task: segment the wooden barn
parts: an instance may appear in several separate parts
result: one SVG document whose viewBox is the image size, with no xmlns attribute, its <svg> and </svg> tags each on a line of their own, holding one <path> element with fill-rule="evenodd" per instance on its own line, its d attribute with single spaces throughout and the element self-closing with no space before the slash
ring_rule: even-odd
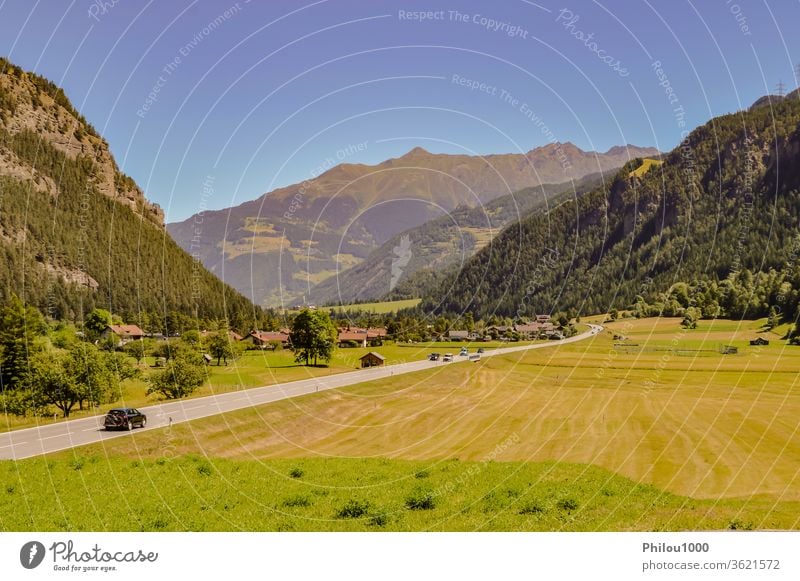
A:
<svg viewBox="0 0 800 581">
<path fill-rule="evenodd" d="M 367 368 L 377 366 L 383 366 L 385 362 L 385 358 L 381 355 L 375 352 L 368 352 L 360 358 L 362 368 Z"/>
</svg>

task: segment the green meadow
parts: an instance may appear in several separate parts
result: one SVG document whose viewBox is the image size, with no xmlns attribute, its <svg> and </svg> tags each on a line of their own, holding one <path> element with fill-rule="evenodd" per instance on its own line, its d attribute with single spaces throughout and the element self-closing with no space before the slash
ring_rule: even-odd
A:
<svg viewBox="0 0 800 581">
<path fill-rule="evenodd" d="M 775 503 L 769 500 L 695 500 L 670 494 L 594 467 L 563 463 L 465 462 L 456 459 L 421 462 L 381 459 L 311 459 L 250 461 L 209 458 L 195 455 L 172 458 L 166 448 L 164 456 L 149 461 L 122 457 L 65 453 L 53 458 L 0 463 L 0 529 L 48 531 L 595 531 L 796 528 L 800 506 L 798 502 Z"/>
</svg>

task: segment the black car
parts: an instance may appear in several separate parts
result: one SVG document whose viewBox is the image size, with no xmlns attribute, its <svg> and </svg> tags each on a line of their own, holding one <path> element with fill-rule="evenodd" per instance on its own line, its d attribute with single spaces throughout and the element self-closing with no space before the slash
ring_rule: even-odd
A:
<svg viewBox="0 0 800 581">
<path fill-rule="evenodd" d="M 438 361 L 440 358 L 440 354 L 438 353 L 431 353 L 428 357 L 429 360 L 432 361 Z"/>
<path fill-rule="evenodd" d="M 478 348 L 477 351 L 478 354 L 483 354 L 484 352 L 484 348 L 480 347 L 482 348 Z"/>
<path fill-rule="evenodd" d="M 119 408 L 110 410 L 107 414 L 104 421 L 104 426 L 106 430 L 117 429 L 124 429 L 131 430 L 135 427 L 145 428 L 147 421 L 146 415 L 133 408 Z"/>
</svg>

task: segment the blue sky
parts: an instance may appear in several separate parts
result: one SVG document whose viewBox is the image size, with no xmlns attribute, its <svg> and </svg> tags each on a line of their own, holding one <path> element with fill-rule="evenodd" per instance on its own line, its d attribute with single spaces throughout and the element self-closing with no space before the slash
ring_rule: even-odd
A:
<svg viewBox="0 0 800 581">
<path fill-rule="evenodd" d="M 783 80 L 789 90 L 797 87 L 794 68 L 800 61 L 800 0 L 773 2 L 617 0 L 560 2 L 505 0 L 491 3 L 472 1 L 227 1 L 174 0 L 169 2 L 122 0 L 42 1 L 0 0 L 0 53 L 22 67 L 39 73 L 62 85 L 75 105 L 107 139 L 119 163 L 166 212 L 168 221 L 181 220 L 204 208 L 222 208 L 248 201 L 276 187 L 301 181 L 332 162 L 376 163 L 420 145 L 433 152 L 485 154 L 526 151 L 554 139 L 601 151 L 624 142 L 670 149 L 680 142 L 682 132 L 715 116 L 744 108 Z M 413 13 L 427 11 L 424 20 Z"/>
</svg>

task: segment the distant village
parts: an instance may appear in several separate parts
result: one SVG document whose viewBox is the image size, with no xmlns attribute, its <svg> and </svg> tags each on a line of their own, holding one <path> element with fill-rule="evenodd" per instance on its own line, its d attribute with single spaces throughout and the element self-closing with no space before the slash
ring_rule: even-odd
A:
<svg viewBox="0 0 800 581">
<path fill-rule="evenodd" d="M 438 333 L 434 331 L 434 325 L 427 325 L 427 336 L 433 341 L 464 342 L 555 340 L 563 339 L 566 335 L 565 330 L 551 320 L 550 315 L 538 315 L 535 319 L 524 323 L 505 325 L 492 324 L 478 329 L 450 329 Z M 346 325 L 338 327 L 337 348 L 362 348 L 380 346 L 387 340 L 396 340 L 387 327 L 362 327 Z M 278 348 L 291 348 L 291 331 L 287 326 L 276 331 L 265 331 L 253 330 L 248 334 L 242 335 L 232 330 L 227 331 L 230 341 L 244 344 L 248 348 L 274 350 Z M 138 326 L 131 324 L 108 325 L 99 338 L 100 341 L 111 341 L 118 349 L 130 342 L 148 338 L 158 340 L 168 339 L 166 335 L 159 333 L 147 333 Z M 206 339 L 217 332 L 204 330 L 199 333 L 201 339 Z"/>
</svg>

